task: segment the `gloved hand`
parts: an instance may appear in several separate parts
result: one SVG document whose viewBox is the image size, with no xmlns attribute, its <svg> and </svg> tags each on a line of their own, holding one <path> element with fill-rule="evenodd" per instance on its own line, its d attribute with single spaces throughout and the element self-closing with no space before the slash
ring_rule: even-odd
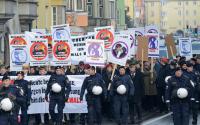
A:
<svg viewBox="0 0 200 125">
<path fill-rule="evenodd" d="M 8 98 L 12 100 L 16 100 L 16 96 L 15 96 L 11 93 L 9 93 L 8 96 Z"/>
<path fill-rule="evenodd" d="M 48 96 L 45 96 L 46 103 L 47 102 L 49 102 Z"/>
<path fill-rule="evenodd" d="M 83 97 L 80 96 L 80 101 L 83 101 Z"/>
</svg>

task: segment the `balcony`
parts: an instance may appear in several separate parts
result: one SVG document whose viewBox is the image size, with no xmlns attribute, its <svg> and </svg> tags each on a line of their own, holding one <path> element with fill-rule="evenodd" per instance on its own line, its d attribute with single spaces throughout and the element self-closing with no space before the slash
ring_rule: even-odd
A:
<svg viewBox="0 0 200 125">
<path fill-rule="evenodd" d="M 67 11 L 66 14 L 66 22 L 71 26 L 83 27 L 87 27 L 88 25 L 88 13 L 86 12 L 81 12 Z"/>
</svg>

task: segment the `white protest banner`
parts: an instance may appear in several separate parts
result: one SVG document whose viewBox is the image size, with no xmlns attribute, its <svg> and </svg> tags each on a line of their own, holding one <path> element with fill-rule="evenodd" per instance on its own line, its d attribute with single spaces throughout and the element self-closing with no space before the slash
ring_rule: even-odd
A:
<svg viewBox="0 0 200 125">
<path fill-rule="evenodd" d="M 114 41 L 114 28 L 111 26 L 105 26 L 107 27 L 102 27 L 94 28 L 95 34 L 95 39 L 104 40 L 105 44 L 104 42 L 104 45 L 105 50 L 107 50 L 111 49 L 112 44 Z"/>
<path fill-rule="evenodd" d="M 28 114 L 49 113 L 49 103 L 45 101 L 45 93 L 50 76 L 46 75 L 43 76 L 26 76 L 25 79 L 30 82 L 31 88 L 31 93 L 32 91 L 31 98 L 30 102 L 31 101 L 30 105 L 28 109 Z M 85 78 L 88 76 L 86 75 L 69 75 L 67 76 L 71 85 L 71 90 L 68 101 L 65 104 L 65 106 L 63 112 L 66 113 L 87 113 L 87 103 L 84 95 L 83 101 L 80 101 L 80 95 L 81 87 Z M 12 83 L 14 82 L 13 80 L 16 79 L 16 76 L 12 76 L 11 79 L 12 79 Z M 2 82 L 1 81 L 2 77 L 0 77 L 0 86 Z"/>
<path fill-rule="evenodd" d="M 148 25 L 150 26 L 146 26 L 145 29 L 145 34 L 151 34 L 151 33 L 155 34 L 159 34 L 159 30 L 158 26 L 154 25 Z"/>
<path fill-rule="evenodd" d="M 108 57 L 108 62 L 109 62 L 123 66 L 125 66 L 127 60 L 130 53 L 130 50 L 131 42 L 126 42 L 130 39 L 128 35 L 118 35 L 114 37 L 116 38 L 115 39 L 110 51 L 109 50 Z"/>
<path fill-rule="evenodd" d="M 46 75 L 44 76 L 25 76 L 25 80 L 29 81 L 31 86 L 31 96 L 30 105 L 28 109 L 28 114 L 34 114 L 43 113 L 47 113 L 48 111 L 48 104 L 45 100 L 45 93 L 47 86 L 50 76 L 46 76 Z"/>
<path fill-rule="evenodd" d="M 84 41 L 88 38 L 87 36 L 89 35 L 86 35 L 82 36 L 78 36 L 72 39 L 73 46 L 72 50 L 71 55 L 72 64 L 75 65 L 79 64 L 80 60 L 81 61 L 85 62 L 86 58 L 86 41 Z"/>
<path fill-rule="evenodd" d="M 33 39 L 28 42 L 30 42 L 29 45 L 30 61 L 30 66 L 44 66 L 48 65 L 48 43 L 47 39 L 43 39 L 37 38 L 38 39 Z"/>
<path fill-rule="evenodd" d="M 192 56 L 192 48 L 191 39 L 189 38 L 179 38 L 179 52 L 181 56 L 185 56 L 187 58 L 191 58 Z"/>
<path fill-rule="evenodd" d="M 72 43 L 71 41 L 71 37 L 70 32 L 69 25 L 65 24 L 66 25 L 62 25 L 52 26 L 52 41 L 53 39 L 52 43 L 53 47 L 52 49 L 53 53 L 53 57 L 51 63 L 51 65 L 56 66 L 64 66 L 64 65 L 66 66 L 71 64 L 71 47 L 70 43 Z"/>
<path fill-rule="evenodd" d="M 27 45 L 27 41 L 25 40 L 25 36 L 21 34 L 17 34 L 13 35 L 9 35 L 9 39 L 10 55 L 10 71 L 20 71 L 22 70 L 22 66 L 25 64 L 29 64 L 29 59 Z"/>
<path fill-rule="evenodd" d="M 131 45 L 130 52 L 130 56 L 135 55 L 136 54 L 135 47 L 135 40 L 136 42 L 135 37 L 135 30 L 131 29 L 133 30 L 129 29 L 128 30 L 120 31 L 120 34 L 125 34 L 130 36 Z"/>
<path fill-rule="evenodd" d="M 158 34 L 154 34 L 150 33 L 151 34 L 146 34 L 146 35 L 148 38 L 148 57 L 159 57 L 159 35 Z"/>
<path fill-rule="evenodd" d="M 87 107 L 87 103 L 84 95 L 83 101 L 80 101 L 80 95 L 81 89 L 83 82 L 86 77 L 86 75 L 69 75 L 67 76 L 71 84 L 71 91 L 69 96 L 68 103 L 65 104 L 64 113 L 86 113 L 88 112 Z"/>
<path fill-rule="evenodd" d="M 199 52 L 200 48 L 200 38 L 191 38 L 192 48 L 192 54 L 200 54 L 200 50 Z"/>
<path fill-rule="evenodd" d="M 86 42 L 86 63 L 87 63 L 94 66 L 104 66 L 105 62 L 104 46 L 104 41 L 102 40 L 91 39 L 87 39 Z"/>
</svg>

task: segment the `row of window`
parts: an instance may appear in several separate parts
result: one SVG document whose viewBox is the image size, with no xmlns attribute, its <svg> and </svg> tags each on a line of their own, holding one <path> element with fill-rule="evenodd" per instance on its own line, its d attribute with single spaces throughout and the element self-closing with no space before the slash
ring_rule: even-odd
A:
<svg viewBox="0 0 200 125">
<path fill-rule="evenodd" d="M 193 3 L 186 1 L 184 2 L 183 0 L 181 3 L 181 1 L 177 3 L 179 6 L 184 5 L 185 2 L 185 5 L 190 5 L 191 4 L 196 6 L 197 5 L 197 1 L 193 1 Z M 161 5 L 164 6 L 168 3 L 166 2 L 161 2 Z M 151 3 L 152 8 L 155 4 L 155 2 L 151 2 Z"/>
<path fill-rule="evenodd" d="M 178 25 L 181 26 L 187 24 L 191 24 L 192 22 L 187 20 L 186 22 L 180 21 L 178 21 Z M 167 22 L 165 21 L 161 21 L 161 26 L 163 27 L 167 26 Z M 197 20 L 194 20 L 193 23 L 194 26 L 197 26 Z M 183 24 L 184 23 L 186 24 Z"/>
<path fill-rule="evenodd" d="M 161 16 L 164 17 L 168 16 L 167 15 L 167 13 L 165 12 L 161 12 Z M 186 10 L 185 13 L 186 17 L 187 16 L 192 12 L 187 10 Z M 155 12 L 153 11 L 151 11 L 151 17 L 154 17 L 155 16 Z M 179 17 L 180 16 L 182 15 L 182 11 L 180 9 L 178 12 Z M 196 16 L 197 15 L 197 11 L 195 10 L 193 10 L 193 15 Z"/>
</svg>

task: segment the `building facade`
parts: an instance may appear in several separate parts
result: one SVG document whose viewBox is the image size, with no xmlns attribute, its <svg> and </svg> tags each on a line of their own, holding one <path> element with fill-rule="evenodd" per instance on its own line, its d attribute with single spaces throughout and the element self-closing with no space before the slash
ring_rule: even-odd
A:
<svg viewBox="0 0 200 125">
<path fill-rule="evenodd" d="M 159 26 L 161 31 L 167 33 L 173 33 L 177 31 L 186 31 L 186 30 L 191 28 L 192 29 L 198 27 L 200 24 L 200 14 L 199 16 L 200 10 L 200 0 L 181 0 L 183 1 L 177 0 L 169 0 L 165 2 L 160 2 L 160 0 L 145 0 L 145 14 L 146 12 L 145 19 L 146 25 L 148 25 L 155 24 Z"/>
<path fill-rule="evenodd" d="M 38 0 L 38 4 L 37 11 L 38 17 L 33 23 L 33 28 L 47 29 L 45 30 L 49 31 L 51 30 L 51 26 L 54 25 L 65 24 L 66 22 L 66 17 L 65 12 L 66 10 L 67 0 Z"/>
</svg>

